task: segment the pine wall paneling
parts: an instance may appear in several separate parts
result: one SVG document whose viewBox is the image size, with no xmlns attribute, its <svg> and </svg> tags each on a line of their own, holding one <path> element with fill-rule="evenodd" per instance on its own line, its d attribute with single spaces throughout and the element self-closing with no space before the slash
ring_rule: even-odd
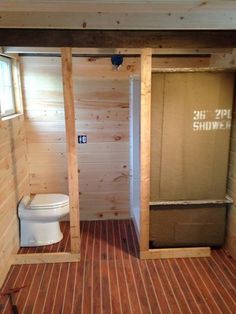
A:
<svg viewBox="0 0 236 314">
<path fill-rule="evenodd" d="M 86 134 L 89 143 L 78 145 L 78 150 L 80 178 L 80 193 L 81 219 L 126 218 L 129 212 L 129 79 L 131 75 L 140 74 L 140 58 L 124 58 L 124 65 L 117 71 L 112 68 L 110 58 L 78 57 L 73 59 L 73 72 L 77 128 L 78 134 Z M 21 57 L 23 93 L 25 108 L 26 123 L 30 170 L 30 189 L 32 193 L 48 193 L 53 192 L 68 193 L 67 186 L 67 170 L 65 129 L 60 57 Z M 196 66 L 209 66 L 209 58 L 199 57 L 192 58 L 157 58 L 153 60 L 153 67 L 177 66 L 181 67 Z"/>
<path fill-rule="evenodd" d="M 0 287 L 10 266 L 13 261 L 13 255 L 18 251 L 19 245 L 19 224 L 17 216 L 17 204 L 24 195 L 29 192 L 29 183 L 26 146 L 26 142 L 24 126 L 24 117 L 23 115 L 3 121 L 0 121 L 0 232 L 1 230 L 0 239 Z"/>
<path fill-rule="evenodd" d="M 74 93 L 76 109 L 76 122 L 78 134 L 87 135 L 88 143 L 78 145 L 79 172 L 80 178 L 80 195 L 81 219 L 89 219 L 124 218 L 129 216 L 129 84 L 129 76 L 139 70 L 139 59 L 131 58 L 125 59 L 123 67 L 117 71 L 112 68 L 110 58 L 73 58 Z M 54 57 L 21 57 L 22 66 L 24 98 L 30 170 L 30 187 L 31 193 L 50 193 L 54 192 L 67 193 L 67 171 L 66 148 L 63 101 L 60 58 Z"/>
<path fill-rule="evenodd" d="M 125 58 L 123 67 L 118 71 L 112 69 L 109 58 L 92 58 L 73 58 L 74 88 L 75 93 L 77 130 L 79 134 L 88 134 L 88 144 L 78 145 L 79 155 L 81 219 L 87 219 L 120 218 L 128 216 L 129 208 L 129 189 L 128 185 L 129 165 L 129 130 L 128 122 L 129 110 L 129 75 L 140 74 L 140 58 Z M 53 192 L 67 193 L 67 174 L 65 130 L 60 59 L 56 57 L 21 57 L 21 63 L 23 75 L 24 98 L 30 170 L 30 189 L 32 193 Z M 175 66 L 180 67 L 200 67 L 209 66 L 209 58 L 179 58 L 162 58 L 153 59 L 153 67 Z M 229 213 L 228 222 L 227 247 L 232 249 L 235 245 L 235 209 L 233 206 Z M 232 196 L 234 159 L 233 145 L 231 145 L 230 172 L 228 191 Z M 233 126 L 233 144 L 234 140 L 235 126 Z"/>
</svg>

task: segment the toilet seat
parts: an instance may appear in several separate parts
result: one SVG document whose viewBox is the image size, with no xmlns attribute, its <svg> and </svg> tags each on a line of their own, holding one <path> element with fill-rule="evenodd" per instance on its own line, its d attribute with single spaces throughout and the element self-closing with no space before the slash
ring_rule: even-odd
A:
<svg viewBox="0 0 236 314">
<path fill-rule="evenodd" d="M 18 207 L 18 215 L 20 219 L 43 221 L 52 220 L 56 217 L 62 217 L 69 213 L 69 199 L 68 195 L 60 194 L 37 194 L 33 196 L 25 196 L 21 201 Z"/>
<path fill-rule="evenodd" d="M 68 195 L 60 194 L 36 194 L 33 198 L 29 203 L 26 209 L 37 210 L 41 209 L 39 210 L 55 209 L 55 208 L 67 206 L 69 203 L 69 199 Z"/>
</svg>

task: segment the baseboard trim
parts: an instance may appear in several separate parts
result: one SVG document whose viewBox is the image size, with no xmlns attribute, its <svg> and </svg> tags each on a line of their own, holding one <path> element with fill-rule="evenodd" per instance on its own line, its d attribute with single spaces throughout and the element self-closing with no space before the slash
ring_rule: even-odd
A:
<svg viewBox="0 0 236 314">
<path fill-rule="evenodd" d="M 157 259 L 176 258 L 185 258 L 204 257 L 208 257 L 211 255 L 211 251 L 210 247 L 189 247 L 187 248 L 170 248 L 154 249 L 150 249 L 146 251 L 140 251 L 140 259 Z"/>
<path fill-rule="evenodd" d="M 42 253 L 22 254 L 17 254 L 14 256 L 14 260 L 13 264 L 17 264 L 15 265 L 22 264 L 37 264 L 44 263 L 42 264 L 49 263 L 59 263 L 72 262 L 76 262 L 80 261 L 80 254 L 78 253 L 61 252 L 59 253 Z"/>
</svg>

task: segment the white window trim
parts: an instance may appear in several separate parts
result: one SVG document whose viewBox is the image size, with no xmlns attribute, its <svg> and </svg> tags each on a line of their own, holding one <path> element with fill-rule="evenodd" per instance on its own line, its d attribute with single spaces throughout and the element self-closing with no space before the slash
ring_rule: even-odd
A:
<svg viewBox="0 0 236 314">
<path fill-rule="evenodd" d="M 1 109 L 1 105 L 0 108 L 0 119 L 3 119 L 12 117 L 19 113 L 18 111 L 17 113 L 17 107 L 16 90 L 15 91 L 16 86 L 14 76 L 14 72 L 13 74 L 14 69 L 13 66 L 14 68 L 13 62 L 15 62 L 15 59 L 9 56 L 2 54 L 0 54 L 0 60 L 2 60 L 5 62 L 9 62 L 10 67 L 11 71 L 10 76 L 11 74 L 12 89 L 13 105 L 14 105 L 12 109 L 10 110 L 9 110 L 3 114 L 2 115 Z"/>
</svg>

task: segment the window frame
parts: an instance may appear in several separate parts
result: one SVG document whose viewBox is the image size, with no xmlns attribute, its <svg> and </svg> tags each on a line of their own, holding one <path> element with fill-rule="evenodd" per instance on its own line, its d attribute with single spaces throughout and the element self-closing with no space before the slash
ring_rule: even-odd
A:
<svg viewBox="0 0 236 314">
<path fill-rule="evenodd" d="M 17 113 L 17 108 L 16 99 L 15 86 L 14 77 L 13 70 L 14 72 L 13 65 L 14 59 L 8 56 L 0 54 L 0 61 L 7 63 L 10 69 L 11 90 L 11 91 L 13 103 L 13 107 L 5 112 L 3 114 L 2 112 L 1 103 L 0 106 L 0 117 L 3 118 L 9 117 L 12 115 L 18 114 Z"/>
</svg>

